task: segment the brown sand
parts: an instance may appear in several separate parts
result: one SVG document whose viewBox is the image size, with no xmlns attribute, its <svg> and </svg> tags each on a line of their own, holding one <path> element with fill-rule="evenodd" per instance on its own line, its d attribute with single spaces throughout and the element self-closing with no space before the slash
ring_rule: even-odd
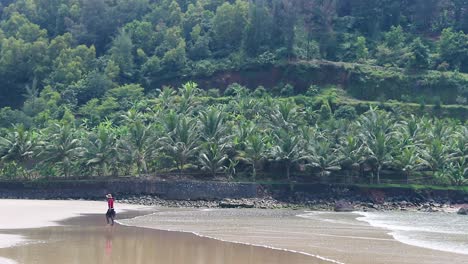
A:
<svg viewBox="0 0 468 264">
<path fill-rule="evenodd" d="M 368 264 L 415 263 L 419 264 L 426 263 L 436 264 L 447 263 L 468 263 L 468 255 L 464 255 L 433 250 L 407 245 L 394 240 L 384 229 L 371 227 L 366 223 L 355 220 L 357 215 L 350 213 L 318 213 L 314 216 L 307 218 L 296 217 L 301 211 L 271 210 L 235 210 L 166 210 L 150 215 L 122 222 L 140 226 L 168 230 L 195 232 L 201 235 L 228 241 L 235 241 L 245 243 L 263 245 L 308 253 L 339 261 L 343 263 Z M 323 221 L 324 217 L 329 221 Z"/>
<path fill-rule="evenodd" d="M 113 227 L 105 226 L 103 217 L 99 215 L 76 218 L 63 222 L 67 226 L 59 226 L 33 229 L 15 230 L 4 230 L 0 233 L 20 234 L 34 243 L 0 249 L 0 256 L 25 264 L 68 264 L 72 263 L 101 264 L 129 264 L 136 263 L 187 264 L 191 263 L 204 264 L 238 264 L 242 263 L 249 264 L 277 264 L 286 263 L 290 264 L 327 263 L 305 255 L 259 247 L 223 242 L 207 238 L 203 238 L 190 234 L 154 230 L 142 228 L 121 226 L 117 225 Z"/>
<path fill-rule="evenodd" d="M 121 223 L 140 227 L 121 226 L 107 227 L 102 215 L 72 218 L 57 225 L 56 220 L 94 210 L 101 212 L 106 203 L 37 201 L 19 202 L 13 205 L 10 201 L 0 200 L 0 206 L 3 212 L 10 210 L 9 217 L 3 217 L 0 221 L 0 232 L 0 242 L 6 242 L 7 248 L 0 248 L 0 264 L 11 263 L 8 259 L 25 264 L 111 263 L 115 264 L 140 263 L 184 264 L 192 263 L 209 264 L 249 263 L 254 264 L 270 264 L 329 263 L 316 257 L 265 248 L 272 247 L 302 252 L 334 260 L 341 263 L 361 264 L 398 263 L 468 263 L 468 256 L 421 248 L 403 244 L 393 239 L 386 231 L 355 220 L 356 215 L 349 213 L 319 213 L 303 218 L 295 216 L 306 212 L 283 210 L 229 210 L 161 209 L 153 214 L 122 221 Z M 229 243 L 179 232 L 159 231 L 155 229 L 191 232 L 225 241 L 239 242 L 244 244 Z M 35 209 L 23 210 L 32 203 Z M 45 225 L 56 225 L 47 227 L 37 228 L 32 227 Z M 119 211 L 119 218 L 126 216 Z M 252 245 L 262 245 L 267 247 L 257 247 Z M 24 239 L 30 242 L 24 245 Z M 136 216 L 128 213 L 127 217 Z"/>
</svg>

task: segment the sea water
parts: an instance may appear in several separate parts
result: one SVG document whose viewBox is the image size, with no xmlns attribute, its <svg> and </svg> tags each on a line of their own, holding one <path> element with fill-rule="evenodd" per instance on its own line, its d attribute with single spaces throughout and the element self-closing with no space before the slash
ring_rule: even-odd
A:
<svg viewBox="0 0 468 264">
<path fill-rule="evenodd" d="M 387 229 L 392 236 L 397 240 L 405 244 L 437 250 L 462 254 L 468 254 L 468 216 L 458 215 L 454 213 L 445 213 L 439 212 L 435 213 L 419 212 L 359 212 L 360 217 L 356 220 L 364 221 L 373 226 Z"/>
</svg>

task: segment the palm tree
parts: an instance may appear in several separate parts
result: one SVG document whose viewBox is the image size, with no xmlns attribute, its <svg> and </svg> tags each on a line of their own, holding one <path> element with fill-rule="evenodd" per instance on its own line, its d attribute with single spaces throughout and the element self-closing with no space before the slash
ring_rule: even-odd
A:
<svg viewBox="0 0 468 264">
<path fill-rule="evenodd" d="M 29 111 L 27 111 L 23 106 L 23 111 L 27 112 L 31 115 L 32 115 L 36 114 L 37 102 L 37 101 L 39 97 L 39 90 L 37 86 L 37 79 L 35 76 L 30 87 L 28 83 L 25 88 L 26 92 L 24 95 L 25 99 L 25 106 L 27 101 L 28 102 L 30 103 L 29 107 Z"/>
<path fill-rule="evenodd" d="M 73 162 L 77 161 L 85 153 L 85 149 L 81 145 L 80 138 L 77 137 L 77 132 L 68 124 L 57 124 L 57 123 L 52 126 L 50 133 L 42 134 L 42 140 L 40 144 L 40 149 L 39 156 L 42 157 L 42 162 L 46 164 L 51 164 L 55 163 L 60 166 L 63 174 L 66 177 L 70 176 L 70 172 Z"/>
<path fill-rule="evenodd" d="M 264 158 L 267 152 L 267 146 L 265 137 L 258 133 L 253 133 L 247 137 L 245 150 L 241 152 L 239 158 L 243 160 L 252 165 L 252 178 L 254 182 L 256 179 L 257 169 L 260 161 Z"/>
<path fill-rule="evenodd" d="M 173 107 L 174 103 L 174 96 L 177 94 L 175 90 L 170 87 L 166 86 L 164 86 L 162 90 L 157 90 L 160 92 L 158 97 L 158 101 L 159 101 L 163 109 L 168 109 Z"/>
<path fill-rule="evenodd" d="M 179 116 L 176 112 L 171 109 L 169 112 L 163 113 L 162 113 L 160 121 L 161 122 L 164 129 L 167 134 L 172 133 L 176 128 L 178 124 L 179 120 Z"/>
<path fill-rule="evenodd" d="M 369 111 L 364 115 L 363 115 L 359 124 L 361 130 L 360 137 L 364 144 L 368 156 L 367 161 L 369 163 L 373 166 L 376 173 L 377 183 L 380 184 L 380 173 L 383 165 L 389 163 L 393 160 L 394 141 L 392 128 L 394 123 L 389 113 L 375 110 L 377 109 L 371 107 Z"/>
<path fill-rule="evenodd" d="M 423 159 L 422 159 L 418 149 L 415 145 L 409 145 L 402 149 L 401 153 L 395 157 L 395 164 L 404 174 L 406 178 L 406 182 L 408 185 L 411 174 L 423 168 L 428 163 Z"/>
<path fill-rule="evenodd" d="M 190 113 L 195 105 L 195 97 L 197 93 L 198 93 L 200 89 L 199 89 L 197 84 L 193 82 L 188 82 L 181 87 L 183 88 L 179 88 L 179 93 L 181 97 L 178 110 L 179 113 L 186 114 Z"/>
<path fill-rule="evenodd" d="M 117 138 L 113 130 L 111 122 L 105 122 L 98 125 L 93 131 L 88 134 L 88 139 L 86 143 L 86 154 L 87 160 L 86 165 L 91 166 L 98 166 L 98 174 L 101 176 L 105 175 L 108 171 L 109 167 L 113 167 L 115 172 L 115 168 L 117 161 Z"/>
<path fill-rule="evenodd" d="M 292 165 L 306 158 L 306 155 L 301 147 L 302 141 L 301 137 L 294 135 L 286 130 L 282 129 L 273 134 L 274 140 L 274 145 L 271 150 L 270 154 L 272 158 L 276 160 L 284 163 L 286 168 L 286 175 L 288 180 L 290 180 L 290 170 Z"/>
<path fill-rule="evenodd" d="M 450 155 L 453 157 L 464 157 L 468 158 L 468 127 L 466 126 L 461 126 L 459 130 L 455 132 L 453 137 L 450 138 L 454 141 L 451 142 L 451 148 L 454 152 Z"/>
<path fill-rule="evenodd" d="M 468 183 L 468 160 L 465 156 L 455 161 L 448 163 L 437 175 L 437 176 L 442 177 L 449 179 L 452 184 L 455 185 L 460 186 L 465 184 Z"/>
<path fill-rule="evenodd" d="M 349 176 L 349 171 L 354 172 L 360 170 L 360 165 L 363 160 L 364 147 L 359 137 L 351 135 L 346 135 L 348 136 L 341 137 L 338 146 L 336 153 L 337 154 L 340 166 L 347 171 L 346 176 Z M 347 182 L 347 177 L 346 177 L 344 182 Z"/>
<path fill-rule="evenodd" d="M 371 106 L 369 111 L 368 111 L 363 115 L 358 123 L 359 126 L 366 131 L 371 134 L 375 134 L 381 131 L 386 134 L 391 132 L 395 123 L 390 113 L 379 110 L 376 108 Z"/>
<path fill-rule="evenodd" d="M 136 109 L 134 108 L 130 108 L 126 113 L 121 115 L 124 121 L 131 123 L 138 121 L 144 120 L 143 119 L 143 114 Z"/>
<path fill-rule="evenodd" d="M 28 131 L 23 126 L 19 125 L 20 126 L 14 126 L 12 130 L 10 131 L 3 137 L 0 136 L 0 158 L 2 161 L 9 162 L 14 161 L 18 163 L 23 167 L 26 167 L 28 163 L 33 158 L 35 149 L 37 145 L 37 136 L 34 132 Z"/>
<path fill-rule="evenodd" d="M 468 127 L 464 126 L 460 126 L 459 130 L 454 133 L 453 136 L 446 139 L 446 145 L 447 149 L 445 159 L 446 157 L 446 165 L 444 165 L 440 174 L 444 176 L 450 180 L 452 184 L 457 185 L 462 185 L 468 182 Z"/>
<path fill-rule="evenodd" d="M 185 164 L 189 159 L 193 157 L 198 150 L 198 139 L 199 137 L 198 132 L 196 129 L 196 124 L 194 121 L 187 118 L 178 118 L 177 124 L 173 131 L 170 132 L 168 136 L 163 137 L 159 140 L 163 150 L 165 150 L 169 156 L 173 157 L 176 160 L 179 172 L 182 172 Z"/>
<path fill-rule="evenodd" d="M 429 142 L 425 146 L 425 148 L 421 150 L 422 158 L 427 162 L 427 166 L 429 167 L 433 174 L 433 176 L 436 176 L 436 173 L 442 169 L 444 165 L 449 159 L 448 149 L 446 145 L 442 143 L 441 139 L 435 138 Z"/>
<path fill-rule="evenodd" d="M 128 134 L 121 142 L 124 148 L 132 159 L 136 165 L 138 170 L 138 174 L 142 173 L 148 173 L 147 161 L 151 156 L 156 147 L 154 143 L 156 141 L 153 137 L 153 131 L 151 125 L 146 125 L 140 121 L 135 121 L 134 123 L 130 124 Z"/>
<path fill-rule="evenodd" d="M 226 169 L 225 163 L 227 159 L 227 155 L 224 153 L 225 149 L 225 145 L 223 144 L 219 145 L 215 143 L 207 143 L 204 147 L 199 157 L 199 161 L 202 166 L 202 170 L 208 171 L 212 177 L 215 177 L 217 173 L 227 170 Z"/>
<path fill-rule="evenodd" d="M 288 129 L 288 130 L 296 128 L 297 124 L 296 123 L 298 119 L 298 115 L 299 115 L 297 106 L 293 102 L 289 100 L 284 100 L 286 101 L 281 101 L 277 104 L 269 115 L 270 123 L 271 121 L 271 126 L 275 128 Z"/>
<path fill-rule="evenodd" d="M 329 175 L 333 171 L 337 171 L 341 169 L 339 165 L 339 160 L 336 154 L 332 144 L 326 137 L 322 137 L 310 142 L 309 149 L 311 150 L 311 154 L 307 156 L 310 164 L 308 165 L 319 169 L 321 177 Z"/>
<path fill-rule="evenodd" d="M 434 119 L 430 132 L 430 137 L 434 139 L 444 140 L 448 137 L 453 133 L 453 127 L 455 127 L 453 123 L 448 123 L 448 120 Z"/>
<path fill-rule="evenodd" d="M 399 140 L 399 144 L 402 146 L 412 145 L 413 144 L 418 145 L 422 143 L 422 135 L 424 131 L 420 121 L 412 114 L 411 117 L 398 123 L 396 126 L 396 130 L 397 136 Z"/>
<path fill-rule="evenodd" d="M 376 173 L 377 184 L 380 184 L 380 175 L 383 165 L 391 163 L 393 160 L 393 150 L 394 152 L 393 143 L 393 138 L 391 134 L 384 134 L 383 132 L 379 132 L 373 135 L 371 134 L 365 136 L 365 144 L 368 156 L 367 160 L 370 164 L 374 166 L 374 169 Z"/>
<path fill-rule="evenodd" d="M 251 119 L 260 114 L 260 104 L 257 99 L 253 99 L 250 97 L 237 97 L 233 102 L 235 109 L 236 112 L 238 113 L 243 117 L 250 120 Z"/>
<path fill-rule="evenodd" d="M 224 122 L 224 113 L 220 110 L 214 107 L 210 107 L 208 110 L 202 111 L 199 115 L 200 130 L 202 139 L 206 142 L 212 142 L 222 144 L 228 139 L 226 137 L 227 127 Z"/>
<path fill-rule="evenodd" d="M 239 151 L 244 151 L 246 147 L 246 143 L 249 136 L 255 133 L 257 133 L 255 130 L 256 126 L 253 122 L 245 120 L 241 119 L 243 120 L 238 120 L 237 126 L 235 128 L 233 138 L 233 144 L 235 148 Z"/>
</svg>

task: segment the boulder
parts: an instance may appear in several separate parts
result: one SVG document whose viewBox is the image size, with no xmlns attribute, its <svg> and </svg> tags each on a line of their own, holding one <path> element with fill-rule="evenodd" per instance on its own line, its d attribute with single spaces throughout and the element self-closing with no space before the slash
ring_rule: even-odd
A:
<svg viewBox="0 0 468 264">
<path fill-rule="evenodd" d="M 461 208 L 460 208 L 457 213 L 457 214 L 462 215 L 468 215 L 468 206 L 466 206 Z"/>
<path fill-rule="evenodd" d="M 336 202 L 334 207 L 334 211 L 339 212 L 351 212 L 355 210 L 354 206 L 349 202 L 347 201 L 342 200 L 337 202 Z"/>
<path fill-rule="evenodd" d="M 254 208 L 254 204 L 252 201 L 241 199 L 243 200 L 237 200 L 225 199 L 219 203 L 219 206 L 222 208 Z"/>
</svg>

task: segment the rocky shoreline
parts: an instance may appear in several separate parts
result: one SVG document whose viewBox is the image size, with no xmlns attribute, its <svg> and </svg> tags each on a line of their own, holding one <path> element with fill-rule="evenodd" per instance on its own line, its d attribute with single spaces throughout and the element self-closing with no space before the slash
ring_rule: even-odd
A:
<svg viewBox="0 0 468 264">
<path fill-rule="evenodd" d="M 271 209 L 283 208 L 331 211 L 394 211 L 455 212 L 460 210 L 460 214 L 468 214 L 468 192 L 461 190 L 422 188 L 385 187 L 379 188 L 370 186 L 297 183 L 293 184 L 264 184 L 252 183 L 185 181 L 167 181 L 159 179 L 132 179 L 121 179 L 94 181 L 82 181 L 78 180 L 39 182 L 0 182 L 0 198 L 13 199 L 43 199 L 102 200 L 107 193 L 113 193 L 117 198 L 118 202 L 126 203 L 165 207 L 222 208 L 248 208 Z"/>
<path fill-rule="evenodd" d="M 336 200 L 312 199 L 301 201 L 280 201 L 270 196 L 262 198 L 227 199 L 217 200 L 168 200 L 162 199 L 156 196 L 146 195 L 134 195 L 122 197 L 117 201 L 121 203 L 174 208 L 245 208 L 268 209 L 304 209 L 320 211 L 335 211 L 339 212 L 362 211 L 410 211 L 433 212 L 444 212 L 464 214 L 468 214 L 468 208 L 466 204 L 455 204 L 432 201 L 415 202 L 403 200 L 396 201 L 387 201 L 380 203 L 368 201 Z"/>
</svg>

